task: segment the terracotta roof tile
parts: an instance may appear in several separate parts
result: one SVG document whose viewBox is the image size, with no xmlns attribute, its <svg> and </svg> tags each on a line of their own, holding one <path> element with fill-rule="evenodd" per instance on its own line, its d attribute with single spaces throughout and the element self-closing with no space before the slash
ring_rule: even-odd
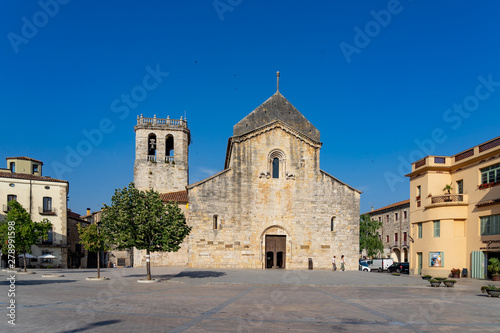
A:
<svg viewBox="0 0 500 333">
<path fill-rule="evenodd" d="M 67 216 L 68 218 L 72 218 L 76 220 L 79 220 L 83 222 L 87 222 L 86 220 L 82 219 L 82 217 L 78 214 L 74 212 L 73 212 L 70 210 L 67 211 Z"/>
<path fill-rule="evenodd" d="M 6 160 L 10 159 L 27 160 L 39 163 L 43 165 L 43 162 L 42 161 L 27 157 L 23 156 L 19 157 L 7 157 Z"/>
<path fill-rule="evenodd" d="M 187 189 L 183 191 L 164 193 L 160 194 L 160 196 L 163 202 L 173 201 L 176 202 L 182 203 L 186 203 L 188 202 L 188 198 Z"/>
<path fill-rule="evenodd" d="M 495 204 L 500 202 L 500 198 L 495 198 L 497 199 L 488 200 L 476 203 L 476 207 L 481 207 Z"/>
<path fill-rule="evenodd" d="M 406 200 L 391 204 L 387 206 L 380 208 L 376 210 L 365 213 L 365 214 L 369 214 L 372 215 L 377 212 L 379 212 L 387 209 L 396 207 L 405 205 L 410 203 L 410 200 L 408 199 Z"/>
<path fill-rule="evenodd" d="M 53 182 L 57 182 L 68 183 L 68 181 L 56 179 L 49 177 L 40 176 L 28 174 L 15 173 L 5 172 L 0 172 L 0 178 L 8 178 L 19 179 L 36 180 Z"/>
</svg>

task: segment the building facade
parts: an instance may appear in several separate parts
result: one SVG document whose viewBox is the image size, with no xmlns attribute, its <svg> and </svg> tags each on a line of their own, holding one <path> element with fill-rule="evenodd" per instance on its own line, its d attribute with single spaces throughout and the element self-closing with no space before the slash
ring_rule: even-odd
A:
<svg viewBox="0 0 500 333">
<path fill-rule="evenodd" d="M 88 254 L 84 247 L 80 242 L 80 238 L 79 233 L 78 226 L 85 227 L 90 224 L 78 214 L 68 209 L 67 216 L 67 244 L 68 242 L 67 251 L 68 251 L 67 258 L 67 268 L 87 268 L 87 260 Z"/>
<path fill-rule="evenodd" d="M 372 219 L 383 223 L 379 231 L 384 247 L 382 257 L 390 258 L 397 262 L 409 262 L 409 256 L 410 246 L 412 239 L 410 235 L 410 200 L 404 200 L 367 213 Z"/>
<path fill-rule="evenodd" d="M 472 278 L 484 278 L 489 274 L 486 270 L 488 257 L 500 257 L 500 185 L 500 136 L 452 156 L 428 156 L 412 164 L 412 172 L 407 175 L 410 179 L 410 209 L 411 235 L 415 241 L 412 245 L 410 268 L 411 274 L 429 274 L 435 276 L 447 276 L 453 268 L 462 270 L 466 268 Z"/>
<path fill-rule="evenodd" d="M 0 170 L 0 204 L 2 208 L 0 219 L 4 220 L 8 211 L 8 201 L 17 200 L 31 215 L 33 221 L 39 222 L 43 219 L 48 219 L 52 224 L 52 228 L 47 237 L 31 248 L 33 256 L 40 256 L 46 254 L 52 254 L 58 259 L 31 259 L 31 266 L 44 267 L 48 266 L 66 268 L 68 260 L 67 237 L 67 197 L 69 189 L 69 185 L 67 181 L 42 176 L 42 162 L 28 157 L 13 157 L 6 159 L 8 168 Z"/>
<path fill-rule="evenodd" d="M 183 265 L 191 267 L 222 268 L 273 268 L 306 269 L 311 262 L 318 269 L 331 269 L 331 259 L 333 255 L 347 257 L 347 269 L 358 270 L 359 226 L 359 208 L 360 192 L 320 169 L 319 153 L 322 145 L 319 132 L 281 93 L 277 92 L 233 127 L 233 134 L 228 143 L 224 170 L 200 182 L 189 184 L 187 180 L 189 133 L 185 119 L 177 120 L 139 117 L 136 132 L 136 166 L 134 172 L 135 186 L 142 190 L 154 189 L 166 196 L 185 191 L 187 202 L 179 204 L 187 208 L 186 213 L 188 223 L 193 229 L 178 253 L 152 253 L 151 258 L 152 265 Z M 136 266 L 146 264 L 142 251 L 134 251 L 134 262 Z M 173 138 L 174 153 L 168 156 L 169 138 Z"/>
</svg>

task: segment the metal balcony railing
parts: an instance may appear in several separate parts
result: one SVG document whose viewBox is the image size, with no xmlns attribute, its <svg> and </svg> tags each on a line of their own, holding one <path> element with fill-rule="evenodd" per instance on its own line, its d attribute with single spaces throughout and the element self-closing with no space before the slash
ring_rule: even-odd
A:
<svg viewBox="0 0 500 333">
<path fill-rule="evenodd" d="M 51 207 L 50 208 L 46 207 L 40 207 L 39 205 L 38 210 L 40 215 L 56 215 L 56 209 Z"/>
</svg>

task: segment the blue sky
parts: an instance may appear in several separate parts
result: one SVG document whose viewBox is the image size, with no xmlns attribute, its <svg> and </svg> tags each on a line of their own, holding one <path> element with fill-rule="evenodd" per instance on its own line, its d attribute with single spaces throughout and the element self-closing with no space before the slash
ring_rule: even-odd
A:
<svg viewBox="0 0 500 333">
<path fill-rule="evenodd" d="M 44 161 L 43 175 L 70 181 L 69 208 L 83 215 L 87 207 L 97 211 L 103 202 L 109 203 L 115 188 L 123 187 L 133 180 L 134 130 L 137 115 L 178 118 L 186 113 L 192 137 L 190 149 L 190 183 L 196 182 L 222 170 L 228 138 L 232 135 L 232 127 L 276 91 L 275 71 L 281 71 L 280 92 L 322 132 L 321 168 L 350 185 L 364 192 L 361 197 L 361 213 L 409 198 L 409 181 L 404 177 L 411 163 L 425 155 L 452 155 L 500 135 L 500 52 L 498 16 L 500 3 L 493 1 L 466 2 L 448 1 L 255 1 L 236 0 L 204 1 L 71 1 L 65 0 L 0 1 L 0 55 L 0 111 L 2 116 L 0 157 L 27 156 Z M 116 112 L 123 95 L 147 91 L 124 111 Z M 149 71 L 161 72 L 156 86 L 148 90 L 139 88 Z M 95 133 L 101 131 L 90 144 L 84 133 Z M 82 151 L 76 159 L 70 151 Z"/>
</svg>

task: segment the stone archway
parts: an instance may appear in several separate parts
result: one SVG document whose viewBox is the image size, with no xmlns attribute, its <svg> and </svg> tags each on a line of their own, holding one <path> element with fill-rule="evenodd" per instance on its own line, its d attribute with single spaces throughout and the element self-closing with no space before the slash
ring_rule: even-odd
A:
<svg viewBox="0 0 500 333">
<path fill-rule="evenodd" d="M 395 248 L 392 250 L 391 257 L 394 261 L 395 262 L 401 262 L 401 253 L 399 249 L 397 248 Z"/>
<path fill-rule="evenodd" d="M 404 262 L 408 262 L 408 250 L 407 248 L 403 248 L 403 254 L 402 261 Z"/>
<path fill-rule="evenodd" d="M 262 259 L 263 268 L 268 269 L 282 269 L 286 268 L 286 263 L 289 262 L 291 257 L 290 248 L 287 244 L 290 240 L 288 231 L 282 227 L 277 225 L 273 225 L 265 229 L 261 234 L 262 250 L 263 254 Z"/>
</svg>

